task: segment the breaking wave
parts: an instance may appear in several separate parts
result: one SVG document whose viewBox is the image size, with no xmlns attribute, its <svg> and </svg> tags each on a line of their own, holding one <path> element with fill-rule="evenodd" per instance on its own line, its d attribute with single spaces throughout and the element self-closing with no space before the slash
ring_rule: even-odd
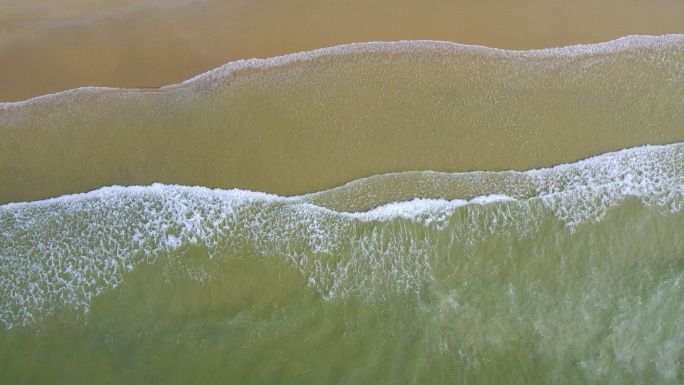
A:
<svg viewBox="0 0 684 385">
<path fill-rule="evenodd" d="M 272 258 L 299 270 L 308 283 L 325 300 L 359 295 L 372 301 L 376 291 L 417 292 L 434 280 L 434 261 L 455 247 L 480 244 L 493 235 L 507 234 L 520 239 L 538 233 L 540 225 L 550 217 L 563 222 L 568 233 L 585 224 L 599 222 L 607 212 L 631 195 L 646 205 L 672 212 L 681 210 L 684 199 L 684 143 L 628 149 L 553 168 L 527 171 L 453 173 L 411 172 L 382 175 L 355 181 L 331 190 L 302 196 L 284 197 L 257 192 L 155 184 L 147 187 L 106 187 L 92 192 L 33 202 L 0 205 L 0 316 L 6 327 L 36 322 L 66 307 L 86 315 L 91 299 L 118 285 L 141 263 L 151 264 L 180 259 L 188 249 L 200 249 L 207 258 Z M 187 271 L 199 280 L 211 276 L 210 271 Z M 404 186 L 403 190 L 386 187 Z"/>
</svg>

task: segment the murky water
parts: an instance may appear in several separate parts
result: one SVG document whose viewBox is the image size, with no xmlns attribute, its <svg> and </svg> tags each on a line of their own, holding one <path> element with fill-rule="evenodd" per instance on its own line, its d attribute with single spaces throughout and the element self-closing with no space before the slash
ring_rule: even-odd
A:
<svg viewBox="0 0 684 385">
<path fill-rule="evenodd" d="M 553 0 L 421 0 L 157 0 L 5 0 L 0 3 L 0 102 L 16 101 L 84 86 L 100 86 L 133 88 L 161 86 L 178 83 L 232 61 L 254 58 L 266 58 L 344 44 L 375 41 L 428 40 L 446 41 L 506 49 L 525 50 L 604 42 L 630 35 L 658 35 L 684 33 L 684 9 L 679 2 L 671 0 Z"/>
<path fill-rule="evenodd" d="M 684 378 L 684 256 L 681 241 L 684 224 L 684 115 L 684 39 L 680 34 L 658 37 L 630 37 L 603 44 L 538 51 L 506 51 L 438 42 L 375 43 L 350 45 L 279 58 L 232 63 L 184 83 L 152 91 L 90 88 L 0 105 L 0 200 L 0 321 L 0 380 L 11 383 L 680 383 Z"/>
</svg>

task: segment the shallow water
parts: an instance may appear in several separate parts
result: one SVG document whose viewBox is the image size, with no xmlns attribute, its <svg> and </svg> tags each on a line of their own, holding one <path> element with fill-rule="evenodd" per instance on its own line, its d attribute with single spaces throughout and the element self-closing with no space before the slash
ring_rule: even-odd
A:
<svg viewBox="0 0 684 385">
<path fill-rule="evenodd" d="M 96 189 L 102 186 L 161 183 L 244 189 L 292 196 L 329 189 L 359 178 L 399 171 L 477 171 L 524 170 L 572 162 L 609 151 L 647 144 L 663 144 L 684 141 L 684 122 L 683 34 L 658 37 L 630 37 L 602 44 L 536 51 L 507 51 L 442 42 L 411 42 L 354 44 L 264 60 L 237 61 L 176 86 L 150 91 L 85 88 L 14 103 L 0 104 L 0 179 L 11 181 L 0 190 L 0 202 L 35 200 Z"/>
<path fill-rule="evenodd" d="M 241 59 L 264 58 L 344 44 L 375 41 L 436 40 L 508 49 L 524 50 L 603 42 L 629 35 L 656 35 L 684 33 L 684 9 L 678 1 L 666 0 L 514 0 L 421 0 L 339 0 L 331 1 L 309 0 L 4 0 L 0 4 L 0 102 L 16 101 L 84 86 L 136 87 L 158 87 L 180 82 L 229 62 Z"/>
<path fill-rule="evenodd" d="M 2 268 L 0 272 L 2 343 L 0 376 L 12 382 L 116 382 L 203 383 L 207 382 L 430 383 L 457 382 L 500 383 L 677 383 L 682 380 L 684 268 L 680 240 L 684 194 L 683 146 L 679 144 L 626 150 L 570 165 L 522 173 L 404 173 L 380 177 L 400 180 L 431 179 L 433 188 L 463 184 L 496 194 L 456 200 L 422 199 L 384 204 L 364 213 L 331 210 L 354 194 L 379 203 L 387 199 L 376 178 L 358 181 L 336 190 L 290 198 L 253 192 L 159 185 L 147 187 L 114 187 L 45 201 L 3 205 L 0 214 Z"/>
<path fill-rule="evenodd" d="M 680 239 L 684 221 L 684 115 L 684 42 L 681 36 L 631 37 L 603 44 L 538 51 L 504 51 L 435 41 L 357 44 L 271 59 L 235 62 L 184 83 L 151 91 L 88 88 L 0 106 L 0 171 L 1 187 L 0 239 L 0 380 L 10 383 L 589 383 L 682 383 L 684 352 L 684 256 Z"/>
</svg>

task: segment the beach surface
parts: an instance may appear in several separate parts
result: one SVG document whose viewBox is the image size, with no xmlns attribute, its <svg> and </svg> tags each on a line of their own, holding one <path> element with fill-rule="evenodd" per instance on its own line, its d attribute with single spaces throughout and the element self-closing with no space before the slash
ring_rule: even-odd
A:
<svg viewBox="0 0 684 385">
<path fill-rule="evenodd" d="M 25 100 L 32 97 L 87 86 L 123 87 L 127 88 L 156 87 L 178 83 L 232 61 L 253 58 L 265 58 L 345 44 L 374 41 L 437 40 L 515 50 L 538 49 L 605 42 L 629 35 L 660 35 L 684 32 L 684 12 L 678 2 L 662 0 L 550 1 L 534 0 L 512 1 L 375 0 L 371 1 L 256 0 L 250 1 L 125 0 L 95 1 L 9 0 L 0 3 L 0 102 Z"/>
<path fill-rule="evenodd" d="M 104 186 L 161 183 L 228 189 L 235 188 L 285 195 L 299 195 L 329 189 L 360 178 L 392 172 L 432 170 L 442 172 L 526 170 L 572 162 L 603 153 L 636 146 L 674 143 L 684 140 L 683 116 L 684 90 L 681 68 L 684 52 L 682 34 L 657 37 L 633 36 L 604 43 L 546 50 L 510 51 L 445 42 L 422 41 L 351 44 L 273 58 L 233 62 L 180 84 L 155 90 L 84 88 L 16 103 L 0 103 L 0 179 L 10 181 L 0 192 L 0 203 L 35 200 L 88 191 Z"/>
<path fill-rule="evenodd" d="M 680 384 L 684 382 L 684 75 L 684 7 L 672 1 L 463 1 L 459 2 L 355 1 L 22 1 L 0 3 L 0 384 L 271 384 Z"/>
</svg>

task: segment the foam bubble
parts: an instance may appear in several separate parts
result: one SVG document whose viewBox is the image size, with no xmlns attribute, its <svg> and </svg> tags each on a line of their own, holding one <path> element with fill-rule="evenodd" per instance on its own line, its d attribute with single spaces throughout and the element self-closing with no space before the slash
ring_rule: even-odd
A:
<svg viewBox="0 0 684 385">
<path fill-rule="evenodd" d="M 421 40 L 390 42 L 371 42 L 347 44 L 264 59 L 256 58 L 231 62 L 182 82 L 183 83 L 164 86 L 157 91 L 146 90 L 143 92 L 157 92 L 181 89 L 187 87 L 202 91 L 222 85 L 228 78 L 241 71 L 253 69 L 266 69 L 336 57 L 374 53 L 433 52 L 487 56 L 495 58 L 506 58 L 523 60 L 553 58 L 560 60 L 620 53 L 625 51 L 648 50 L 663 50 L 675 47 L 681 47 L 684 43 L 684 34 L 668 34 L 660 36 L 632 35 L 601 43 L 522 51 L 501 49 L 443 41 Z M 41 96 L 18 102 L 0 102 L 0 111 L 4 110 L 5 115 L 9 109 L 82 94 L 100 94 L 104 96 L 111 93 L 115 93 L 120 96 L 142 92 L 141 90 L 106 87 L 82 87 L 79 88 Z M 681 79 L 681 72 L 677 77 L 674 81 Z"/>
<path fill-rule="evenodd" d="M 325 299 L 359 294 L 370 297 L 381 288 L 402 292 L 419 292 L 425 283 L 434 280 L 431 259 L 447 246 L 434 239 L 449 239 L 448 244 L 475 244 L 503 231 L 521 237 L 535 232 L 540 219 L 550 214 L 565 222 L 569 231 L 585 223 L 600 221 L 608 210 L 629 196 L 638 197 L 644 204 L 672 211 L 681 211 L 684 193 L 684 143 L 661 146 L 645 146 L 602 155 L 572 164 L 524 172 L 506 172 L 507 178 L 499 179 L 501 173 L 469 173 L 439 174 L 440 178 L 464 178 L 470 183 L 481 183 L 491 188 L 490 179 L 502 180 L 498 192 L 467 199 L 423 199 L 419 196 L 410 201 L 385 203 L 365 212 L 341 212 L 311 203 L 312 195 L 289 197 L 239 190 L 224 190 L 155 184 L 147 187 L 106 187 L 89 193 L 72 195 L 41 201 L 0 205 L 0 317 L 7 326 L 37 322 L 59 309 L 72 308 L 84 315 L 92 298 L 122 283 L 130 272 L 140 263 L 157 263 L 158 259 L 178 255 L 185 247 L 198 246 L 206 248 L 211 256 L 252 255 L 289 261 Z M 512 198 L 510 177 L 530 186 L 531 195 Z"/>
<path fill-rule="evenodd" d="M 684 42 L 684 35 L 678 34 L 671 34 L 660 36 L 631 35 L 603 43 L 580 45 L 524 51 L 499 49 L 481 46 L 460 44 L 446 41 L 416 40 L 411 41 L 354 43 L 302 52 L 265 59 L 253 59 L 236 61 L 199 75 L 183 82 L 182 84 L 193 84 L 205 87 L 229 77 L 234 73 L 246 69 L 252 68 L 265 69 L 273 67 L 284 66 L 297 62 L 305 62 L 333 56 L 340 56 L 373 53 L 393 53 L 417 51 L 447 52 L 455 54 L 473 54 L 500 58 L 535 59 L 554 58 L 558 59 L 611 54 L 642 49 L 664 49 L 675 46 L 681 46 Z"/>
</svg>

